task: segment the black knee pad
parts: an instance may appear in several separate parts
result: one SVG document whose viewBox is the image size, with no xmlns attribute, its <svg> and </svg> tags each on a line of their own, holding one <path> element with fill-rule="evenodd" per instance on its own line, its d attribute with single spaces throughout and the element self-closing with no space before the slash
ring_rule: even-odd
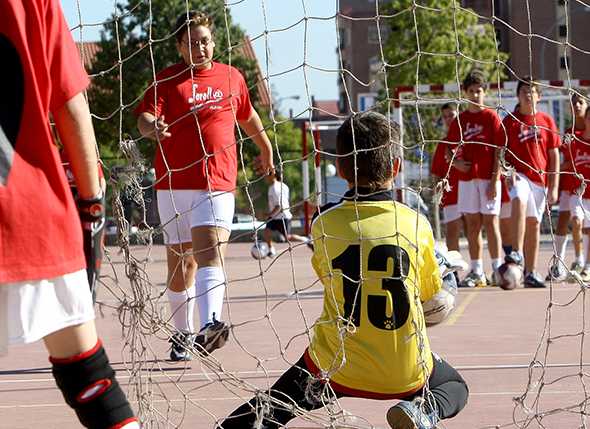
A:
<svg viewBox="0 0 590 429">
<path fill-rule="evenodd" d="M 121 427 L 126 423 L 134 420 L 134 415 L 124 393 L 116 380 L 114 371 L 110 365 L 108 358 L 102 345 L 98 343 L 96 347 L 89 351 L 73 358 L 67 359 L 59 359 L 49 358 L 53 365 L 52 373 L 68 405 L 74 409 L 80 421 L 85 427 L 93 429 L 107 429 Z"/>
</svg>

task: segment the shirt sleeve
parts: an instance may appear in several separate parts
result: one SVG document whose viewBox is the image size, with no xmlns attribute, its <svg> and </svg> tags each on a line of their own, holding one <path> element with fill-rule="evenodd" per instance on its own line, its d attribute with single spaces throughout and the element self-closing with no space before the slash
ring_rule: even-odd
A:
<svg viewBox="0 0 590 429">
<path fill-rule="evenodd" d="M 436 148 L 432 157 L 431 170 L 432 174 L 438 177 L 445 177 L 448 169 L 448 165 L 445 159 L 445 153 L 447 146 L 447 144 L 443 142 L 439 142 L 436 147 Z"/>
<path fill-rule="evenodd" d="M 164 109 L 166 89 L 164 83 L 158 83 L 161 79 L 160 74 L 156 78 L 156 82 L 147 89 L 143 98 L 139 105 L 134 110 L 135 115 L 139 115 L 142 113 L 149 113 L 157 117 L 161 116 Z"/>
<path fill-rule="evenodd" d="M 496 112 L 492 111 L 491 125 L 492 129 L 492 144 L 498 147 L 503 147 L 506 143 L 506 134 L 501 120 Z"/>
<path fill-rule="evenodd" d="M 421 302 L 426 302 L 440 290 L 442 285 L 438 264 L 434 252 L 434 239 L 431 228 L 428 225 L 423 232 L 423 236 L 421 245 L 422 251 L 421 257 L 419 263 L 419 276 L 420 298 Z"/>
<path fill-rule="evenodd" d="M 240 82 L 240 92 L 238 102 L 238 107 L 236 113 L 236 120 L 245 120 L 249 119 L 253 109 L 250 98 L 248 87 L 243 76 L 236 70 L 234 72 L 239 74 Z"/>
<path fill-rule="evenodd" d="M 459 126 L 459 121 L 458 117 L 453 120 L 453 121 L 449 127 L 446 138 L 444 139 L 448 142 L 457 143 L 461 141 L 460 131 Z"/>
<path fill-rule="evenodd" d="M 551 116 L 547 115 L 547 130 L 545 130 L 548 137 L 547 148 L 550 149 L 559 148 L 561 145 L 561 141 L 559 132 L 555 123 Z"/>
<path fill-rule="evenodd" d="M 81 59 L 64 17 L 58 0 L 50 0 L 46 12 L 46 52 L 51 82 L 50 111 L 55 111 L 76 95 L 86 89 L 89 83 L 89 79 L 82 65 Z"/>
</svg>

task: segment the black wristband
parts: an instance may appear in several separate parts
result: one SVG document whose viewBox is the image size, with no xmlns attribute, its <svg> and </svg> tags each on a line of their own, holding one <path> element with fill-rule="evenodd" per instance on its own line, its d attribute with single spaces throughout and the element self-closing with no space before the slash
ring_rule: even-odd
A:
<svg viewBox="0 0 590 429">
<path fill-rule="evenodd" d="M 78 199 L 77 202 L 79 212 L 82 222 L 95 222 L 101 220 L 105 215 L 105 208 L 102 194 L 96 197 L 88 199 Z"/>
</svg>

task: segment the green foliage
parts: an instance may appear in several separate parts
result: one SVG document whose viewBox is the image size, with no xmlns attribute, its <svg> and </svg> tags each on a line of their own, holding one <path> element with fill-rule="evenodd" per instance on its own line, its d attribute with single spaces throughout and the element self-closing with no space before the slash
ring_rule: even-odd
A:
<svg viewBox="0 0 590 429">
<path fill-rule="evenodd" d="M 495 82 L 506 77 L 501 62 L 508 60 L 508 55 L 498 50 L 494 29 L 490 23 L 479 22 L 477 17 L 470 9 L 462 8 L 458 0 L 393 0 L 384 7 L 383 14 L 399 14 L 394 17 L 381 20 L 380 25 L 388 27 L 389 36 L 384 48 L 385 57 L 388 63 L 395 66 L 387 68 L 387 81 L 391 92 L 396 86 L 428 84 L 461 83 L 468 71 L 475 67 L 482 69 L 487 76 L 489 82 Z M 440 138 L 440 128 L 437 124 L 440 113 L 439 107 L 431 105 L 421 105 L 417 108 L 406 106 L 404 110 L 404 120 L 405 146 L 421 147 L 424 151 L 432 152 L 434 141 Z M 408 159 L 418 161 L 420 157 L 420 150 L 408 152 Z M 458 99 L 462 94 L 439 94 L 438 97 L 453 98 Z M 436 97 L 429 93 L 428 98 Z"/>
<path fill-rule="evenodd" d="M 180 61 L 173 32 L 177 17 L 186 10 L 186 2 L 171 0 L 152 0 L 148 2 L 136 2 L 130 5 L 125 2 L 116 3 L 117 12 L 105 24 L 101 34 L 100 49 L 95 59 L 91 72 L 94 76 L 89 94 L 92 111 L 101 120 L 95 120 L 94 124 L 101 154 L 111 156 L 119 154 L 119 141 L 132 136 L 138 136 L 133 109 L 141 99 L 146 88 L 153 83 L 156 73 L 168 66 Z M 188 1 L 190 7 L 207 13 L 212 17 L 216 28 L 214 35 L 216 43 L 215 61 L 229 63 L 229 46 L 241 45 L 244 35 L 243 30 L 233 23 L 228 11 L 227 19 L 228 30 L 223 0 Z M 231 64 L 239 69 L 244 75 L 250 87 L 256 83 L 256 68 L 255 61 L 245 58 L 236 50 L 231 50 Z M 138 143 L 140 150 L 147 160 L 151 160 L 154 148 L 154 142 L 142 138 Z M 256 103 L 256 91 L 251 91 L 252 102 Z"/>
</svg>

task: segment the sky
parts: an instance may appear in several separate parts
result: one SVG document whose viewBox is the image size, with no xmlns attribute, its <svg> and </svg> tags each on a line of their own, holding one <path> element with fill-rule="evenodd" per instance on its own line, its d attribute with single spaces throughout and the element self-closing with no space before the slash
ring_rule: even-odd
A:
<svg viewBox="0 0 590 429">
<path fill-rule="evenodd" d="M 336 50 L 337 34 L 335 19 L 337 0 L 228 0 L 234 22 L 242 27 L 253 41 L 253 45 L 261 68 L 264 75 L 270 75 L 271 90 L 275 101 L 279 101 L 280 111 L 286 115 L 292 108 L 295 116 L 307 109 L 312 95 L 319 100 L 338 99 L 337 81 L 338 75 L 334 70 L 338 67 Z M 73 31 L 74 40 L 94 41 L 99 40 L 101 24 L 114 10 L 114 0 L 60 0 L 70 28 L 76 27 L 83 23 L 82 31 L 78 28 Z M 304 59 L 308 67 L 303 68 Z M 265 28 L 269 32 L 264 36 Z M 299 100 L 291 98 L 298 96 Z"/>
</svg>

